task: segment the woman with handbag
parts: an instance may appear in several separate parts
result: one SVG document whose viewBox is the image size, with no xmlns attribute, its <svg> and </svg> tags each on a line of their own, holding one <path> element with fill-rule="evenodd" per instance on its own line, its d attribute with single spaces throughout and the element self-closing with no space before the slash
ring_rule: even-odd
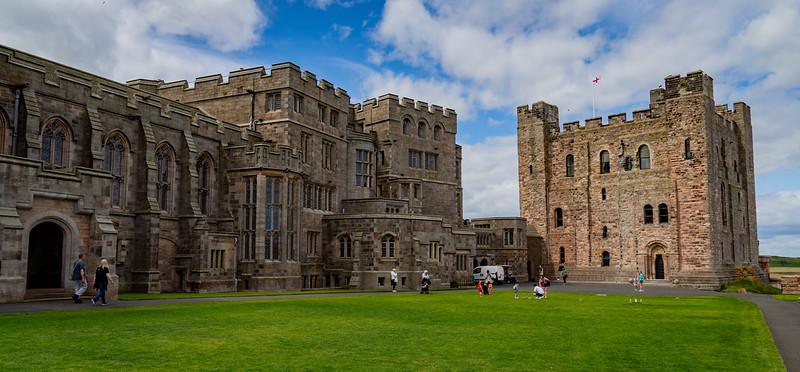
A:
<svg viewBox="0 0 800 372">
<path fill-rule="evenodd" d="M 101 259 L 100 263 L 96 270 L 95 275 L 95 282 L 94 287 L 96 290 L 95 296 L 92 299 L 92 303 L 96 306 L 98 301 L 101 301 L 101 306 L 107 306 L 106 297 L 106 293 L 108 285 L 111 280 L 111 276 L 109 270 L 109 265 L 107 259 Z"/>
</svg>

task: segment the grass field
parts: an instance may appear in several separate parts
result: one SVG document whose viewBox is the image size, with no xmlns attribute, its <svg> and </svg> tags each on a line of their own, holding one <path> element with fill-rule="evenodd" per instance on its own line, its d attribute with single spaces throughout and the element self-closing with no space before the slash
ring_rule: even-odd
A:
<svg viewBox="0 0 800 372">
<path fill-rule="evenodd" d="M 119 293 L 119 300 L 123 301 L 136 300 L 151 300 L 174 299 L 207 298 L 230 297 L 276 296 L 306 294 L 322 294 L 343 293 L 366 292 L 386 292 L 383 290 L 359 290 L 337 289 L 322 289 L 320 290 L 288 291 L 270 292 L 247 291 L 235 292 L 219 292 L 197 293 L 154 293 L 150 294 L 146 293 Z"/>
<path fill-rule="evenodd" d="M 800 295 L 794 294 L 778 294 L 772 296 L 777 299 L 786 301 L 795 302 L 800 301 Z"/>
<path fill-rule="evenodd" d="M 770 280 L 780 280 L 782 276 L 787 275 L 800 275 L 800 267 L 770 267 Z"/>
<path fill-rule="evenodd" d="M 772 256 L 770 259 L 770 267 L 800 267 L 800 257 L 788 257 Z"/>
<path fill-rule="evenodd" d="M 513 299 L 511 292 L 501 292 L 491 298 L 480 298 L 472 292 L 448 292 L 426 296 L 414 294 L 283 299 L 255 301 L 204 303 L 127 308 L 89 308 L 79 311 L 0 315 L 0 370 L 80 369 L 157 370 L 391 370 L 660 370 L 781 371 L 784 367 L 757 305 L 732 297 L 645 297 L 645 304 L 628 304 L 628 297 L 553 293 L 549 300 Z"/>
</svg>

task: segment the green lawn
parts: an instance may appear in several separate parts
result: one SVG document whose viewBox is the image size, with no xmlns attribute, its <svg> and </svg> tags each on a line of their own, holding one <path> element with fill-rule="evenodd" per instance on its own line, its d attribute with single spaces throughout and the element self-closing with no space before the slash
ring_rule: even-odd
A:
<svg viewBox="0 0 800 372">
<path fill-rule="evenodd" d="M 205 298 L 230 297 L 274 296 L 306 294 L 320 294 L 343 293 L 368 292 L 379 292 L 376 290 L 358 290 L 336 289 L 321 289 L 319 290 L 291 291 L 263 292 L 252 291 L 232 292 L 219 292 L 197 293 L 155 293 L 151 294 L 143 293 L 119 293 L 119 300 L 123 301 L 136 300 L 151 300 L 174 299 Z M 380 292 L 386 292 L 385 290 Z"/>
<path fill-rule="evenodd" d="M 794 302 L 795 301 L 800 301 L 800 295 L 794 294 L 776 294 L 778 295 L 773 295 L 774 298 L 781 300 Z"/>
<path fill-rule="evenodd" d="M 609 370 L 700 370 L 782 371 L 783 366 L 757 305 L 732 297 L 645 297 L 645 304 L 628 304 L 628 297 L 552 293 L 549 300 L 514 299 L 510 291 L 482 298 L 471 292 L 282 299 L 255 301 L 203 303 L 127 308 L 88 308 L 78 311 L 7 315 L 0 316 L 0 370 L 80 369 L 159 370 L 412 370 Z"/>
</svg>

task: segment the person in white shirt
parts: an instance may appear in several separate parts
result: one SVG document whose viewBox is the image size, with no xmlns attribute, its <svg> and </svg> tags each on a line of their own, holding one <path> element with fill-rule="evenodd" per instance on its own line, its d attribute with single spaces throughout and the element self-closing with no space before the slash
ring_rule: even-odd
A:
<svg viewBox="0 0 800 372">
<path fill-rule="evenodd" d="M 534 288 L 534 292 L 535 296 L 536 299 L 540 299 L 543 298 L 545 293 L 544 288 L 538 285 L 537 284 Z"/>
<path fill-rule="evenodd" d="M 396 290 L 398 275 L 396 271 L 396 268 L 393 268 L 391 272 L 391 278 L 392 292 L 394 293 L 398 292 Z"/>
</svg>

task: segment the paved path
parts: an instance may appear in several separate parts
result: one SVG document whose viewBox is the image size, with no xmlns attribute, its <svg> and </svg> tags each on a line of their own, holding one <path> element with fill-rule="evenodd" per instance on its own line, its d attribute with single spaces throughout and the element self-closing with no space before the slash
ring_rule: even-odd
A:
<svg viewBox="0 0 800 372">
<path fill-rule="evenodd" d="M 756 303 L 761 309 L 787 370 L 791 372 L 800 372 L 800 302 L 790 302 L 777 300 L 768 295 L 723 293 L 662 285 L 645 285 L 645 294 L 659 296 L 735 296 Z M 120 301 L 111 304 L 107 308 L 121 308 L 188 303 L 248 301 L 297 298 L 391 295 L 391 292 L 344 292 L 346 293 L 280 295 L 268 296 L 226 297 L 153 300 Z M 98 310 L 106 308 L 95 307 L 87 300 L 84 304 L 75 305 L 69 300 L 0 304 L 0 313 L 24 313 L 44 311 L 81 310 Z M 587 293 L 628 294 L 632 293 L 630 285 L 613 283 L 569 283 L 565 286 L 558 282 L 554 282 L 551 291 L 558 292 Z M 511 289 L 507 286 L 497 288 L 501 291 Z M 416 292 L 400 292 L 407 295 Z M 526 289 L 530 284 L 521 284 Z M 465 289 L 466 292 L 474 289 Z"/>
</svg>

